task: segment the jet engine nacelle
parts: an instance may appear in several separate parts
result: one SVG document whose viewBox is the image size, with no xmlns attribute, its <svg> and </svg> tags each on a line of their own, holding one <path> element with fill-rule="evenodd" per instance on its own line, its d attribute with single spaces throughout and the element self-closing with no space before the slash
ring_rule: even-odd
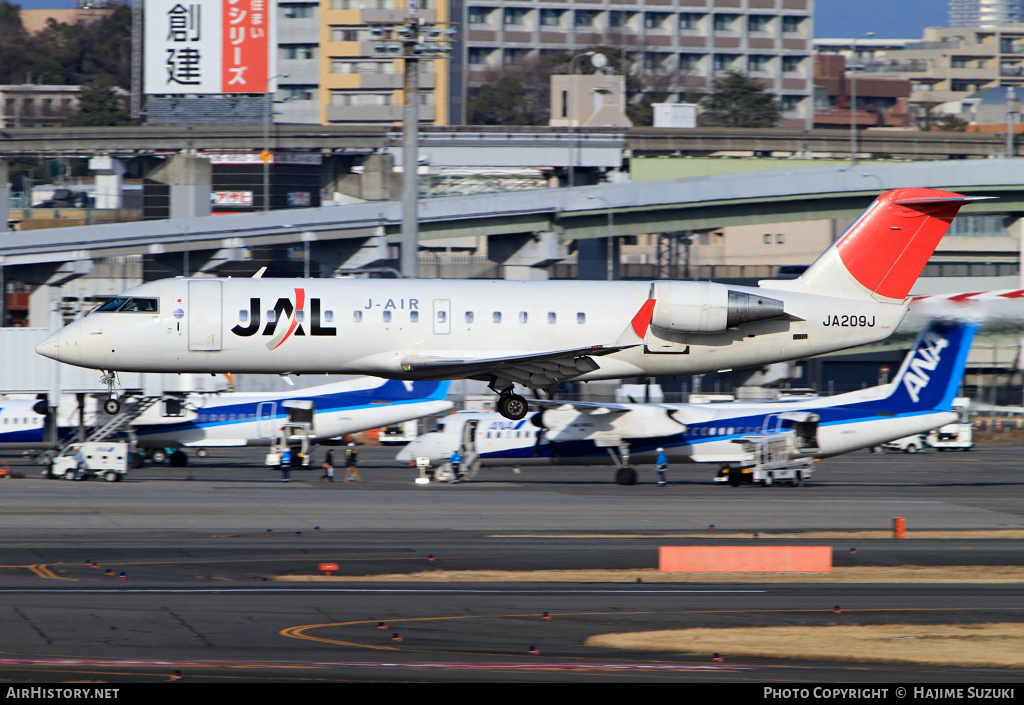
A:
<svg viewBox="0 0 1024 705">
<path fill-rule="evenodd" d="M 653 283 L 651 298 L 656 300 L 650 325 L 663 330 L 694 333 L 710 333 L 721 332 L 745 323 L 781 317 L 785 315 L 783 302 L 769 297 L 734 290 L 725 285 L 711 282 L 694 282 L 661 281 Z"/>
</svg>

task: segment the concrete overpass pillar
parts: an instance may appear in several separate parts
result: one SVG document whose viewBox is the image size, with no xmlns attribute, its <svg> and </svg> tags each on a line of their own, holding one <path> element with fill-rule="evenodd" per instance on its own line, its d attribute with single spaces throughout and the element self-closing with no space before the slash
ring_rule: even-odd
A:
<svg viewBox="0 0 1024 705">
<path fill-rule="evenodd" d="M 577 278 L 585 280 L 611 280 L 620 278 L 620 251 L 619 238 L 615 237 L 609 238 L 584 239 L 577 240 L 577 259 L 578 265 Z M 611 258 L 611 271 L 609 275 L 609 254 Z"/>
<path fill-rule="evenodd" d="M 212 212 L 211 198 L 212 194 L 212 165 L 208 159 L 192 155 L 178 154 L 171 158 L 148 174 L 147 178 L 170 185 L 170 219 L 210 216 Z"/>
<path fill-rule="evenodd" d="M 9 182 L 9 167 L 6 160 L 0 160 L 0 232 L 6 232 L 9 228 L 9 204 L 11 193 Z"/>
<path fill-rule="evenodd" d="M 89 160 L 89 169 L 95 173 L 95 189 L 94 193 L 95 205 L 96 209 L 117 209 L 122 207 L 122 192 L 123 176 L 126 169 L 123 161 L 106 155 L 105 157 L 94 157 Z"/>
<path fill-rule="evenodd" d="M 488 235 L 488 253 L 492 260 L 503 265 L 505 280 L 545 280 L 549 278 L 548 267 L 567 257 L 567 248 L 559 239 L 556 233 L 545 231 L 532 234 L 528 233 L 509 235 Z"/>
<path fill-rule="evenodd" d="M 362 201 L 394 200 L 399 195 L 400 185 L 396 187 L 396 176 L 394 172 L 394 161 L 390 152 L 356 157 L 345 155 L 331 157 L 328 166 L 334 170 L 334 174 L 328 177 L 327 190 L 342 200 L 348 199 Z M 362 166 L 362 174 L 352 173 L 352 167 Z"/>
</svg>

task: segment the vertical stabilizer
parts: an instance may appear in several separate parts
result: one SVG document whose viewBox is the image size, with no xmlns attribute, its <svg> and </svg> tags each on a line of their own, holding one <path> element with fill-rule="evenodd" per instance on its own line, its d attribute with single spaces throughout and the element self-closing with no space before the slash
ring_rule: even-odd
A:
<svg viewBox="0 0 1024 705">
<path fill-rule="evenodd" d="M 829 249 L 824 253 L 795 281 L 765 281 L 760 285 L 781 289 L 803 289 L 817 294 L 895 302 L 900 302 L 905 299 L 961 207 L 979 199 L 945 191 L 923 188 L 893 189 L 880 195 Z"/>
</svg>

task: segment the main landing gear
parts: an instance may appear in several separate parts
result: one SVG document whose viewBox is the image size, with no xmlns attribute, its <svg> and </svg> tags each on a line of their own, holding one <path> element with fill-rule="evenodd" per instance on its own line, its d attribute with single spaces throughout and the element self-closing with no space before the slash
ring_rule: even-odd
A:
<svg viewBox="0 0 1024 705">
<path fill-rule="evenodd" d="M 121 405 L 119 401 L 116 397 L 116 392 L 115 388 L 117 377 L 115 371 L 105 371 L 99 381 L 107 386 L 109 398 L 103 404 L 104 411 L 109 415 L 115 415 L 120 411 Z"/>
<path fill-rule="evenodd" d="M 496 410 L 504 417 L 511 420 L 521 420 L 528 414 L 528 404 L 525 398 L 512 392 L 512 388 L 508 387 L 501 391 L 496 406 Z"/>
</svg>

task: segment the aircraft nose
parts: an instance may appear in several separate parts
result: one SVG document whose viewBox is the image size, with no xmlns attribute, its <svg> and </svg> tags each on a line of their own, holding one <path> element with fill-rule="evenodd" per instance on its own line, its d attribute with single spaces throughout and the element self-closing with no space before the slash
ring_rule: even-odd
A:
<svg viewBox="0 0 1024 705">
<path fill-rule="evenodd" d="M 60 362 L 76 365 L 81 363 L 81 350 L 77 335 L 70 334 L 67 327 L 52 334 L 36 346 L 36 352 L 41 355 Z"/>
<path fill-rule="evenodd" d="M 58 331 L 45 339 L 36 346 L 36 352 L 41 355 L 55 360 L 60 361 L 60 335 Z"/>
</svg>

